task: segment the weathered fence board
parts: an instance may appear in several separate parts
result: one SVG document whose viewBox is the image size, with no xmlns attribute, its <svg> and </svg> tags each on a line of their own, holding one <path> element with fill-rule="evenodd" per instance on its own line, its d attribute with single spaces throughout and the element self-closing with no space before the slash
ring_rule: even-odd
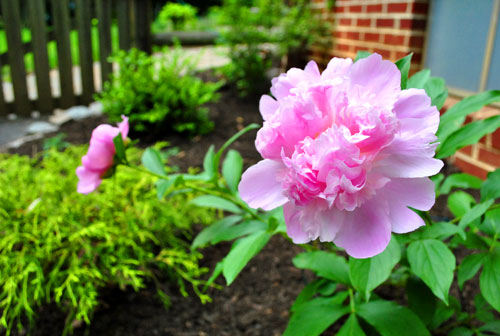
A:
<svg viewBox="0 0 500 336">
<path fill-rule="evenodd" d="M 127 50 L 134 46 L 146 51 L 151 52 L 152 39 L 150 29 L 152 11 L 151 0 L 75 0 L 74 21 L 70 17 L 69 0 L 0 0 L 3 23 L 7 38 L 7 52 L 0 55 L 0 70 L 4 64 L 9 66 L 14 94 L 14 101 L 5 101 L 4 91 L 0 90 L 0 117 L 12 113 L 29 116 L 34 109 L 44 114 L 49 114 L 56 108 L 67 108 L 76 104 L 87 104 L 91 102 L 96 91 L 94 73 L 92 21 L 94 17 L 98 19 L 99 59 L 101 66 L 101 83 L 107 81 L 112 71 L 112 64 L 107 61 L 112 52 L 112 20 L 114 15 L 118 28 L 118 48 Z M 49 56 L 47 42 L 55 40 L 57 47 L 57 69 L 59 73 L 60 96 L 54 97 L 51 89 Z M 73 74 L 74 62 L 72 58 L 70 32 L 76 29 L 78 36 L 78 50 L 82 95 L 76 95 Z M 34 70 L 38 95 L 36 100 L 29 100 L 24 55 L 32 52 L 34 57 Z M 31 31 L 32 41 L 22 43 L 20 10 L 22 5 L 26 6 L 28 27 Z M 49 27 L 47 19 L 47 3 L 50 3 L 52 21 L 53 25 Z"/>
<path fill-rule="evenodd" d="M 72 106 L 75 104 L 72 69 L 73 65 L 71 54 L 70 33 L 70 22 L 69 15 L 68 0 L 51 0 L 52 8 L 54 19 L 54 29 L 56 37 L 59 74 L 61 93 L 61 108 L 67 108 Z"/>
<path fill-rule="evenodd" d="M 5 116 L 8 114 L 8 110 L 5 101 L 3 87 L 3 76 L 2 71 L 3 65 L 0 58 L 0 118 L 1 116 Z"/>
<path fill-rule="evenodd" d="M 15 112 L 21 115 L 30 115 L 31 111 L 28 97 L 26 79 L 26 74 L 23 49 L 21 35 L 21 25 L 18 0 L 1 0 L 1 5 L 5 27 L 8 46 L 8 51 L 7 51 L 10 70 L 14 92 L 15 102 Z"/>
<path fill-rule="evenodd" d="M 94 88 L 93 58 L 92 51 L 91 28 L 91 12 L 90 1 L 86 0 L 77 0 L 76 5 L 76 16 L 78 33 L 80 68 L 82 84 L 82 100 L 83 104 L 88 104 L 93 100 Z"/>
<path fill-rule="evenodd" d="M 36 105 L 39 112 L 43 114 L 50 114 L 53 110 L 53 102 L 50 82 L 48 53 L 47 48 L 47 32 L 44 17 L 39 14 L 45 11 L 45 0 L 29 0 L 29 18 L 32 35 L 32 42 L 34 58 L 37 90 L 38 100 Z"/>
</svg>

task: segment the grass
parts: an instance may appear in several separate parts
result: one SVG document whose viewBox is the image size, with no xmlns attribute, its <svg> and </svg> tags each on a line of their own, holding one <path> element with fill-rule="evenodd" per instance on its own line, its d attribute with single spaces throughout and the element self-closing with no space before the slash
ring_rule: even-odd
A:
<svg viewBox="0 0 500 336">
<path fill-rule="evenodd" d="M 91 30 L 92 42 L 92 53 L 93 61 L 99 61 L 99 32 L 97 26 L 97 20 L 93 19 Z M 76 65 L 80 65 L 79 48 L 78 33 L 75 29 L 70 32 L 70 37 L 71 53 L 73 64 Z M 58 64 L 57 49 L 56 41 L 50 41 L 47 45 L 47 49 L 50 69 L 57 68 Z M 118 44 L 118 27 L 116 23 L 113 23 L 111 27 L 112 53 L 114 53 L 119 49 Z M 24 55 L 26 72 L 29 73 L 34 71 L 34 56 L 31 52 Z M 0 55 L 6 52 L 8 48 L 5 30 L 0 28 Z M 22 28 L 21 33 L 23 43 L 30 42 L 31 40 L 31 31 L 27 28 Z M 10 67 L 7 65 L 3 65 L 2 70 L 3 80 L 10 80 Z"/>
</svg>

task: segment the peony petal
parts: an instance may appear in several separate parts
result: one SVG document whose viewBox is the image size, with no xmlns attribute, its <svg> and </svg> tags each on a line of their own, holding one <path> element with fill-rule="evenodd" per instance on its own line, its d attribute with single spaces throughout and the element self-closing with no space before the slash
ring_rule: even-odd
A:
<svg viewBox="0 0 500 336">
<path fill-rule="evenodd" d="M 304 70 L 305 73 L 311 76 L 318 77 L 320 76 L 320 72 L 317 63 L 313 60 L 312 60 L 308 62 Z"/>
<path fill-rule="evenodd" d="M 120 132 L 120 130 L 116 127 L 110 126 L 112 125 L 102 124 L 93 130 L 90 142 L 91 146 L 93 142 L 98 142 L 106 144 L 106 145 L 114 148 L 114 145 L 113 140 Z"/>
<path fill-rule="evenodd" d="M 376 173 L 381 173 L 386 176 L 392 178 L 415 178 L 431 176 L 439 173 L 444 164 L 441 160 L 435 159 L 431 157 L 406 155 L 404 154 L 392 154 L 378 162 L 376 168 L 374 168 Z"/>
<path fill-rule="evenodd" d="M 415 134 L 423 132 L 429 134 L 434 135 L 438 129 L 439 123 L 439 112 L 435 106 L 431 106 L 431 100 L 427 95 L 425 91 L 421 89 L 409 89 L 401 91 L 401 92 L 394 106 L 394 111 L 401 122 L 401 132 L 406 133 Z"/>
<path fill-rule="evenodd" d="M 331 59 L 326 68 L 321 75 L 321 79 L 335 79 L 348 73 L 353 63 L 350 58 L 342 59 L 344 58 L 337 58 L 335 57 Z"/>
<path fill-rule="evenodd" d="M 271 97 L 268 95 L 263 95 L 260 100 L 259 105 L 259 109 L 262 116 L 264 120 L 268 120 L 276 111 L 279 107 L 279 103 Z"/>
<path fill-rule="evenodd" d="M 291 238 L 293 242 L 297 244 L 302 244 L 307 243 L 312 240 L 307 233 L 303 230 L 301 222 L 301 211 L 291 202 L 287 202 L 283 207 L 285 221 L 287 229 L 287 235 Z"/>
<path fill-rule="evenodd" d="M 101 182 L 102 181 L 99 173 L 89 170 L 82 166 L 80 166 L 76 169 L 76 173 L 79 179 L 77 187 L 77 192 L 83 194 L 87 194 L 97 189 Z"/>
<path fill-rule="evenodd" d="M 111 147 L 108 143 L 104 143 L 93 141 L 90 145 L 87 153 L 82 159 L 82 164 L 88 169 L 96 171 L 104 171 L 111 167 L 113 163 L 114 153 L 115 153 L 114 146 Z"/>
<path fill-rule="evenodd" d="M 390 240 L 391 236 L 391 224 L 388 215 L 388 207 L 384 199 L 380 199 L 376 200 L 372 199 L 364 203 L 362 206 L 351 212 L 345 212 L 345 216 L 341 228 L 334 241 L 337 245 L 343 247 L 349 255 L 355 258 L 368 258 L 383 252 Z"/>
<path fill-rule="evenodd" d="M 392 231 L 399 234 L 414 231 L 420 227 L 425 225 L 425 223 L 421 217 L 416 213 L 402 204 L 402 203 L 395 202 L 393 203 L 389 203 L 390 210 L 390 215 L 392 227 Z"/>
<path fill-rule="evenodd" d="M 271 210 L 284 204 L 288 201 L 287 197 L 284 194 L 280 181 L 280 176 L 285 167 L 282 163 L 267 159 L 259 162 L 245 171 L 242 176 L 239 186 L 240 197 L 251 207 L 256 209 L 261 208 L 265 210 Z"/>
<path fill-rule="evenodd" d="M 128 120 L 130 119 L 124 115 L 122 115 L 122 122 L 118 124 L 118 128 L 124 140 L 127 138 L 129 130 L 129 124 Z"/>
<path fill-rule="evenodd" d="M 401 178 L 397 179 L 393 179 L 385 185 L 383 192 L 391 201 L 400 203 L 405 206 L 409 206 L 418 210 L 427 211 L 431 209 L 435 202 L 435 184 L 428 178 L 414 178 L 406 179 Z"/>
<path fill-rule="evenodd" d="M 400 92 L 401 73 L 393 63 L 389 61 L 384 61 L 379 54 L 373 54 L 368 57 L 360 60 L 353 64 L 350 75 L 351 79 L 351 93 L 359 93 L 363 94 L 362 102 L 370 102 L 376 105 L 392 108 Z M 358 86 L 362 88 L 359 90 L 352 90 L 352 88 Z M 352 98 L 357 99 L 357 97 L 349 97 Z"/>
</svg>

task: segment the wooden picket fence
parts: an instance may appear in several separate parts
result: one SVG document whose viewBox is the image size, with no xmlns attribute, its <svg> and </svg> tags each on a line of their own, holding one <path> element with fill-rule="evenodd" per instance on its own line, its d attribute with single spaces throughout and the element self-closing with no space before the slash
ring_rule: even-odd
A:
<svg viewBox="0 0 500 336">
<path fill-rule="evenodd" d="M 33 111 L 38 111 L 42 114 L 50 114 L 56 108 L 68 108 L 72 106 L 90 103 L 95 92 L 92 47 L 91 20 L 97 17 L 99 37 L 99 58 L 102 84 L 107 80 L 112 71 L 112 64 L 107 62 L 112 50 L 111 26 L 114 19 L 117 23 L 119 35 L 119 48 L 127 50 L 131 47 L 136 47 L 147 52 L 151 52 L 151 0 L 5 0 L 0 0 L 3 25 L 7 39 L 8 51 L 0 56 L 0 69 L 5 65 L 9 65 L 14 97 L 14 101 L 6 102 L 3 90 L 0 85 L 0 117 L 13 113 L 22 116 L 30 116 Z M 47 42 L 56 40 L 60 91 L 60 96 L 54 97 L 50 86 L 49 65 Z M 78 37 L 81 78 L 81 94 L 76 94 L 74 90 L 73 63 L 71 53 L 70 30 L 77 30 Z M 32 52 L 34 57 L 34 74 L 36 79 L 37 95 L 36 100 L 30 100 L 28 94 L 27 77 L 24 54 Z M 23 25 L 21 18 L 21 8 L 26 14 L 26 26 L 31 30 L 31 42 L 22 43 L 21 32 Z M 52 17 L 52 26 L 47 26 L 47 17 Z M 70 14 L 70 1 L 72 8 L 73 18 Z"/>
</svg>

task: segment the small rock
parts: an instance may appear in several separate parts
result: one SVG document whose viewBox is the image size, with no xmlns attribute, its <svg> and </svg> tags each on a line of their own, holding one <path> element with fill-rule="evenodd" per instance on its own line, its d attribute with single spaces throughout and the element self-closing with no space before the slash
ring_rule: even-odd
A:
<svg viewBox="0 0 500 336">
<path fill-rule="evenodd" d="M 38 122 L 34 122 L 28 126 L 27 131 L 27 133 L 33 134 L 40 133 L 44 133 L 42 134 L 48 133 L 55 132 L 59 129 L 58 128 L 57 126 L 50 123 L 49 122 L 37 121 Z"/>
<path fill-rule="evenodd" d="M 51 122 L 51 123 L 59 126 L 71 120 L 71 116 L 68 115 L 65 111 L 58 109 L 57 108 L 54 112 L 54 114 L 49 117 L 49 122 Z"/>
<path fill-rule="evenodd" d="M 65 114 L 69 116 L 72 120 L 73 119 L 77 120 L 86 118 L 92 115 L 92 114 L 89 108 L 85 106 L 75 106 L 67 110 Z"/>
</svg>

